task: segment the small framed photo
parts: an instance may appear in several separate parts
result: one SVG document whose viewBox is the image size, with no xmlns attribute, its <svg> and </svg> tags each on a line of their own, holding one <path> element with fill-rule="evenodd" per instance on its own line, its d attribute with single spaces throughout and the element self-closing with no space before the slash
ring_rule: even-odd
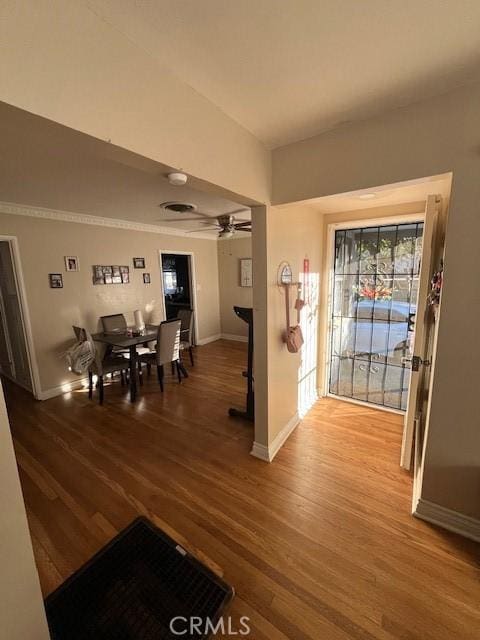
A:
<svg viewBox="0 0 480 640">
<path fill-rule="evenodd" d="M 58 273 L 51 273 L 50 272 L 49 277 L 50 288 L 63 288 L 63 279 L 62 274 Z"/>
<path fill-rule="evenodd" d="M 112 284 L 112 279 L 113 271 L 111 266 L 104 266 L 102 267 L 103 271 L 104 283 L 107 284 Z"/>
<path fill-rule="evenodd" d="M 103 267 L 99 265 L 94 265 L 93 268 L 93 284 L 97 285 L 104 284 L 104 282 Z"/>
<path fill-rule="evenodd" d="M 144 269 L 145 267 L 145 258 L 141 258 L 137 257 L 138 258 L 133 258 L 133 264 L 135 269 Z"/>
<path fill-rule="evenodd" d="M 65 263 L 65 267 L 67 272 L 75 272 L 79 271 L 79 261 L 77 256 L 66 256 L 64 257 Z"/>
<path fill-rule="evenodd" d="M 143 273 L 143 280 L 144 284 L 150 284 L 151 282 L 151 280 L 150 273 Z"/>
<path fill-rule="evenodd" d="M 117 265 L 113 265 L 112 268 L 112 273 L 113 277 L 119 277 L 121 273 L 120 268 L 121 267 Z"/>
<path fill-rule="evenodd" d="M 123 284 L 126 284 L 130 282 L 129 277 L 129 273 L 128 271 L 126 272 L 121 272 L 121 280 Z"/>
</svg>

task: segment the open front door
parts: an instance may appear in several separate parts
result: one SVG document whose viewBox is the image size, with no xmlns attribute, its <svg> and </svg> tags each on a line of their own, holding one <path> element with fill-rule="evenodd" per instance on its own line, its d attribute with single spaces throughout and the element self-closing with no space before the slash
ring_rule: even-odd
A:
<svg viewBox="0 0 480 640">
<path fill-rule="evenodd" d="M 431 279 L 435 269 L 434 263 L 436 252 L 438 221 L 438 196 L 431 195 L 427 197 L 424 225 L 422 256 L 420 269 L 418 295 L 414 335 L 410 348 L 410 355 L 403 360 L 411 363 L 411 374 L 406 412 L 405 416 L 400 465 L 406 470 L 410 470 L 412 463 L 412 453 L 415 429 L 427 412 L 429 399 L 425 399 L 425 390 L 429 388 L 430 367 L 432 356 L 433 313 L 428 304 L 428 297 Z"/>
</svg>

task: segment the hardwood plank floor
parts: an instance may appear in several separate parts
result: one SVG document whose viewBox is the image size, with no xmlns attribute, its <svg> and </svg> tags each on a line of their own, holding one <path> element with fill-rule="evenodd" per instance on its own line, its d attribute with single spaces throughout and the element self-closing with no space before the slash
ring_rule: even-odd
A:
<svg viewBox="0 0 480 640">
<path fill-rule="evenodd" d="M 228 407 L 244 403 L 245 344 L 219 341 L 197 349 L 196 365 L 181 386 L 169 377 L 163 397 L 153 374 L 141 389 L 139 399 L 133 406 L 117 381 L 106 388 L 103 408 L 88 399 L 82 390 L 39 403 L 11 384 L 6 385 L 7 402 L 38 570 L 44 595 L 50 592 L 138 514 L 144 514 L 234 585 L 237 594 L 229 611 L 236 620 L 245 615 L 251 619 L 251 639 L 328 639 L 477 640 L 480 636 L 479 545 L 410 517 L 411 480 L 398 466 L 401 438 L 401 417 L 331 399 L 318 401 L 270 466 L 249 455 L 253 437 L 253 426 L 227 416 Z"/>
</svg>

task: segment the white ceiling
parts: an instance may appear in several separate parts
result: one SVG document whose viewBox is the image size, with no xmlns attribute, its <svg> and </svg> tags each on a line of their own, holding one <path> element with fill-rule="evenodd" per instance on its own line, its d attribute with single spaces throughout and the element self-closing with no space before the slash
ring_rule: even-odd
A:
<svg viewBox="0 0 480 640">
<path fill-rule="evenodd" d="M 195 222 L 168 222 L 172 218 L 180 218 L 182 214 L 166 213 L 158 205 L 164 201 L 180 200 L 198 205 L 198 210 L 213 216 L 243 208 L 241 204 L 191 186 L 176 187 L 170 185 L 165 177 L 170 168 L 58 124 L 0 102 L 0 201 L 10 202 L 65 211 L 133 221 L 184 230 L 196 230 L 205 233 L 205 225 Z M 250 210 L 237 216 L 242 219 L 250 219 Z M 217 231 L 208 231 L 213 237 Z"/>
<path fill-rule="evenodd" d="M 84 0 L 91 10 L 157 59 L 160 64 L 214 103 L 268 146 L 274 147 L 311 136 L 349 121 L 361 119 L 441 93 L 480 77 L 480 1 L 473 0 L 140 0 Z"/>
<path fill-rule="evenodd" d="M 328 214 L 362 210 L 380 207 L 399 205 L 409 203 L 424 203 L 429 195 L 440 195 L 443 199 L 448 201 L 451 189 L 451 173 L 426 178 L 345 193 L 332 195 L 306 201 L 308 206 L 323 214 Z"/>
</svg>

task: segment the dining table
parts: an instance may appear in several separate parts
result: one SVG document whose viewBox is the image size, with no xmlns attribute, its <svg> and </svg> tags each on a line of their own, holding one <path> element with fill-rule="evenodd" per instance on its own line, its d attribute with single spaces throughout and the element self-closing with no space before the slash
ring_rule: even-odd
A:
<svg viewBox="0 0 480 640">
<path fill-rule="evenodd" d="M 143 345 L 148 342 L 154 341 L 156 342 L 158 334 L 158 325 L 146 325 L 143 330 L 138 330 L 134 328 L 128 328 L 124 330 L 97 333 L 92 335 L 93 340 L 97 342 L 103 343 L 111 347 L 117 347 L 129 350 L 129 370 L 130 400 L 134 403 L 137 393 L 137 347 Z"/>
</svg>

